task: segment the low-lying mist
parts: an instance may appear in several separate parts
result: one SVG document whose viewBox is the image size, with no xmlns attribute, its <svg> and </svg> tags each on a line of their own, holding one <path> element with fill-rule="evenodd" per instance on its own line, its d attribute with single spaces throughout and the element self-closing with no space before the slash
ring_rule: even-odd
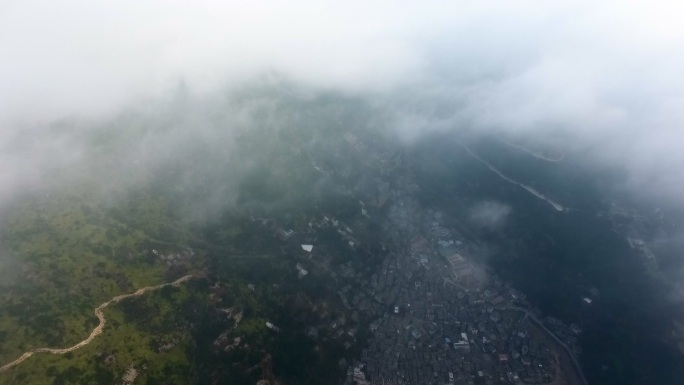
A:
<svg viewBox="0 0 684 385">
<path fill-rule="evenodd" d="M 0 15 L 0 48 L 4 56 L 0 70 L 0 145 L 3 157 L 0 202 L 42 183 L 61 168 L 60 178 L 79 173 L 101 176 L 101 191 L 125 190 L 173 163 L 198 168 L 182 177 L 181 189 L 202 179 L 199 165 L 203 155 L 213 170 L 241 170 L 269 149 L 227 163 L 223 155 L 240 150 L 235 141 L 242 132 L 260 130 L 264 145 L 279 138 L 276 134 L 305 125 L 313 142 L 317 131 L 364 124 L 334 117 L 335 108 L 347 108 L 346 117 L 354 116 L 353 108 L 365 108 L 366 119 L 411 144 L 434 132 L 491 134 L 551 153 L 573 153 L 585 159 L 587 167 L 607 169 L 622 176 L 618 187 L 663 205 L 682 206 L 684 158 L 680 149 L 683 122 L 682 109 L 684 35 L 672 4 L 561 2 L 542 8 L 511 5 L 425 3 L 420 5 L 381 3 L 320 4 L 304 0 L 287 6 L 264 0 L 249 5 L 209 1 L 161 5 L 154 2 L 124 1 L 104 6 L 76 0 L 67 0 L 48 5 L 29 1 L 3 6 Z M 334 94 L 355 106 L 335 107 L 332 100 L 315 120 L 300 110 Z M 232 180 L 208 173 L 206 180 Z"/>
</svg>

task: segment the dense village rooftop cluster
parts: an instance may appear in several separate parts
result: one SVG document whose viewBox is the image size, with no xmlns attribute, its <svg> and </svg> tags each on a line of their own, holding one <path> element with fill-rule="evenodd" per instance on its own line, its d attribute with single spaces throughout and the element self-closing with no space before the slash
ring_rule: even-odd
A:
<svg viewBox="0 0 684 385">
<path fill-rule="evenodd" d="M 441 215 L 422 208 L 414 197 L 421 188 L 408 177 L 391 184 L 384 180 L 382 170 L 374 175 L 375 187 L 360 195 L 371 204 L 360 201 L 360 215 L 356 222 L 346 223 L 332 216 L 323 214 L 310 220 L 307 229 L 297 231 L 275 226 L 274 233 L 281 241 L 301 245 L 295 269 L 300 279 L 307 279 L 307 275 L 327 274 L 339 288 L 337 292 L 344 311 L 318 325 L 309 325 L 305 333 L 315 341 L 325 334 L 339 340 L 347 349 L 359 342 L 365 343 L 360 357 L 340 360 L 339 366 L 347 369 L 346 384 L 515 384 L 519 383 L 536 384 L 548 383 L 558 378 L 561 371 L 561 347 L 578 354 L 576 343 L 580 329 L 575 326 L 570 327 L 550 317 L 543 325 L 539 320 L 539 312 L 531 310 L 524 294 L 499 279 L 478 261 L 476 248 L 457 230 L 446 224 Z M 355 225 L 362 221 L 377 217 L 380 209 L 384 210 L 382 247 L 386 254 L 379 266 L 371 269 L 350 262 L 332 265 L 315 242 L 317 232 L 332 228 L 352 250 L 362 247 L 355 233 Z M 345 135 L 345 139 L 356 153 L 363 155 L 373 144 L 365 145 L 354 135 Z M 362 327 L 369 331 L 368 341 L 357 341 L 356 337 Z M 386 164 L 376 156 L 368 155 L 368 164 Z"/>
<path fill-rule="evenodd" d="M 395 238 L 378 275 L 373 275 L 369 286 L 381 310 L 369 327 L 373 335 L 360 360 L 349 371 L 349 381 L 379 383 L 469 384 L 479 380 L 483 383 L 511 383 L 521 380 L 527 383 L 543 383 L 551 381 L 558 370 L 557 361 L 546 341 L 535 329 L 525 313 L 514 308 L 528 306 L 524 295 L 492 276 L 478 270 L 465 256 L 468 252 L 467 244 L 450 230 L 433 221 L 428 226 L 420 227 L 422 213 L 419 206 L 407 196 L 395 202 L 400 214 L 392 217 L 399 223 L 387 223 L 388 227 L 401 227 L 403 236 Z"/>
</svg>

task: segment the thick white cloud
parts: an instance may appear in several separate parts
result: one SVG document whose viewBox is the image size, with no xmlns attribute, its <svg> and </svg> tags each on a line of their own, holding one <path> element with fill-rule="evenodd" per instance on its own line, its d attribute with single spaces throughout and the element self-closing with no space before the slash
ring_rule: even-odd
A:
<svg viewBox="0 0 684 385">
<path fill-rule="evenodd" d="M 46 121 L 69 115 L 95 116 L 165 93 L 183 79 L 194 92 L 202 93 L 237 85 L 271 71 L 310 86 L 398 100 L 397 128 L 410 138 L 424 131 L 460 127 L 501 130 L 525 137 L 564 133 L 563 140 L 605 162 L 627 166 L 635 186 L 652 185 L 665 196 L 676 198 L 684 190 L 684 155 L 679 147 L 684 141 L 684 32 L 679 19 L 684 7 L 678 2 L 592 1 L 490 3 L 434 1 L 331 2 L 325 1 L 175 1 L 129 0 L 94 2 L 81 0 L 0 2 L 0 119 L 4 137 L 20 122 Z"/>
<path fill-rule="evenodd" d="M 165 2 L 141 1 L 91 2 L 86 1 L 22 2 L 3 6 L 0 12 L 0 48 L 3 59 L 0 80 L 2 114 L 15 113 L 44 112 L 52 116 L 62 113 L 80 113 L 104 110 L 139 97 L 159 92 L 183 79 L 197 89 L 205 90 L 244 80 L 269 70 L 281 72 L 295 79 L 320 85 L 350 89 L 385 88 L 412 76 L 421 66 L 421 56 L 410 43 L 411 34 L 431 18 L 421 19 L 421 7 L 354 4 L 305 1 L 291 4 L 279 2 Z M 407 23 L 409 16 L 418 18 Z"/>
<path fill-rule="evenodd" d="M 318 85 L 364 90 L 408 84 L 436 74 L 471 82 L 484 76 L 513 76 L 512 82 L 551 81 L 541 92 L 577 80 L 594 82 L 604 72 L 663 69 L 664 64 L 653 67 L 646 55 L 659 59 L 679 54 L 672 50 L 681 47 L 682 30 L 677 27 L 676 9 L 628 2 L 611 2 L 607 5 L 560 3 L 541 6 L 534 3 L 484 5 L 438 1 L 420 2 L 290 2 L 182 1 L 163 2 L 147 0 L 97 2 L 66 0 L 50 2 L 26 1 L 3 5 L 0 9 L 0 48 L 2 52 L 2 106 L 41 106 L 57 112 L 84 110 L 87 105 L 101 108 L 175 84 L 180 77 L 201 89 L 224 85 L 225 81 L 238 81 L 271 69 Z M 547 78 L 525 79 L 526 71 L 540 69 Z M 570 67 L 574 67 L 574 77 L 568 78 Z M 448 68 L 438 68 L 441 63 L 449 63 Z"/>
</svg>

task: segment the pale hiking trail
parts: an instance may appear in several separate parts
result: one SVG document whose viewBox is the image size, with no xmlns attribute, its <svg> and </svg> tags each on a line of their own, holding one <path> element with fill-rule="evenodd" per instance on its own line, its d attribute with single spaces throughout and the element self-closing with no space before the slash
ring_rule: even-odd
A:
<svg viewBox="0 0 684 385">
<path fill-rule="evenodd" d="M 37 348 L 26 352 L 14 361 L 0 367 L 0 372 L 3 372 L 21 363 L 36 353 L 42 353 L 65 354 L 81 348 L 87 345 L 103 332 L 106 323 L 106 319 L 103 310 L 112 303 L 117 303 L 125 299 L 139 296 L 149 291 L 157 290 L 169 286 L 178 286 L 194 277 L 191 275 L 187 275 L 172 282 L 158 285 L 141 288 L 133 293 L 125 294 L 116 296 L 106 302 L 95 308 L 94 312 L 100 323 L 95 327 L 87 338 L 80 342 L 68 348 Z"/>
</svg>

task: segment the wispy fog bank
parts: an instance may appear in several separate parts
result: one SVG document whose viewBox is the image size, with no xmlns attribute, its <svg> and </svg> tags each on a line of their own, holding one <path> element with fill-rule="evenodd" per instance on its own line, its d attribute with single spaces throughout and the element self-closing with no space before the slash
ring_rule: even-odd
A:
<svg viewBox="0 0 684 385">
<path fill-rule="evenodd" d="M 628 188 L 678 204 L 684 193 L 684 74 L 684 29 L 679 21 L 684 6 L 670 2 L 578 2 L 487 4 L 440 2 L 324 2 L 300 1 L 295 3 L 212 1 L 183 2 L 125 1 L 99 3 L 66 0 L 51 2 L 25 1 L 0 4 L 0 134 L 6 186 L 22 186 L 25 179 L 32 180 L 43 166 L 72 162 L 83 151 L 78 138 L 44 136 L 50 122 L 67 117 L 92 120 L 98 128 L 125 108 L 156 105 L 152 101 L 174 92 L 181 80 L 194 95 L 219 98 L 262 77 L 276 74 L 313 91 L 337 92 L 373 102 L 395 119 L 390 128 L 410 141 L 427 132 L 468 129 L 502 133 L 516 141 L 561 144 L 567 152 L 579 153 L 597 164 L 626 170 Z M 11 140 L 17 136 L 36 138 L 23 148 Z M 152 138 L 153 143 L 164 143 L 164 138 Z M 202 124 L 187 125 L 190 132 Z"/>
</svg>

